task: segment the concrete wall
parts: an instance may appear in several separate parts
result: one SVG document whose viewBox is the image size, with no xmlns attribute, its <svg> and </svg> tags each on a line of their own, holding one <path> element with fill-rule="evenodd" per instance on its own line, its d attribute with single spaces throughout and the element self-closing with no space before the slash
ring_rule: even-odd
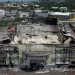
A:
<svg viewBox="0 0 75 75">
<path fill-rule="evenodd" d="M 48 60 L 47 59 L 46 64 L 51 64 L 55 63 L 55 45 L 41 45 L 37 44 L 39 45 L 32 44 L 30 45 L 17 45 L 17 46 L 19 50 L 19 54 L 21 58 L 22 56 L 22 52 L 25 51 L 49 51 L 50 53 Z"/>
<path fill-rule="evenodd" d="M 52 44 L 24 44 L 24 45 L 16 45 L 16 44 L 13 45 L 12 46 L 16 46 L 18 48 L 19 51 L 19 56 L 21 58 L 22 57 L 22 52 L 25 52 L 26 51 L 26 52 L 29 52 L 30 51 L 30 52 L 33 52 L 36 51 L 36 52 L 39 51 L 43 53 L 43 50 L 44 52 L 49 52 L 50 53 L 49 56 L 46 62 L 45 62 L 46 64 L 55 64 L 55 50 L 58 50 L 60 52 L 61 49 L 63 51 L 63 49 L 62 48 L 60 48 L 60 46 L 62 47 L 70 47 L 68 45 L 60 45 L 58 44 L 57 46 L 56 44 L 52 45 Z M 63 60 L 63 57 L 65 58 L 68 58 L 64 56 L 62 56 L 62 53 L 61 56 L 62 56 L 62 59 L 60 58 L 60 54 L 58 52 L 57 54 L 56 57 L 58 57 L 59 59 L 57 59 L 58 60 L 57 62 L 62 63 L 61 61 Z M 13 58 L 12 58 L 12 61 L 14 63 L 16 62 L 16 64 L 18 64 L 18 58 L 15 58 L 16 57 L 14 53 L 13 56 L 12 56 Z M 6 59 L 9 60 L 9 58 Z M 74 49 L 75 49 L 75 46 Z M 9 61 L 8 62 L 9 63 Z M 72 50 L 73 50 L 73 49 Z M 62 52 L 63 53 L 63 52 Z M 74 55 L 74 54 L 73 55 Z M 74 56 L 75 57 L 75 56 Z M 33 59 L 33 58 L 32 58 Z M 61 60 L 61 61 L 60 61 Z"/>
</svg>

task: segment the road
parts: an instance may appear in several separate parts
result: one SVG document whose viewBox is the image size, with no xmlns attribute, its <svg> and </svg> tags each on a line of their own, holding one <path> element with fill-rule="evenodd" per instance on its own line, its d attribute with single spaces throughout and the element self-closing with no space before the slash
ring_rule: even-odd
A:
<svg viewBox="0 0 75 75">
<path fill-rule="evenodd" d="M 75 21 L 59 21 L 59 23 L 67 24 L 72 23 L 70 24 L 75 24 Z"/>
<path fill-rule="evenodd" d="M 28 72 L 20 70 L 16 71 L 15 69 L 15 71 L 11 70 L 7 71 L 9 70 L 5 70 L 1 68 L 0 71 L 0 75 L 65 75 L 64 72 L 60 71 L 57 71 L 52 68 L 45 68 L 41 70 L 38 71 Z"/>
<path fill-rule="evenodd" d="M 38 71 L 28 72 L 20 70 L 16 71 L 18 70 L 14 70 L 14 72 L 12 68 L 12 70 L 6 70 L 0 69 L 0 75 L 75 75 L 75 71 L 64 71 L 60 69 L 55 68 L 57 69 L 52 68 L 48 68 L 46 69 L 46 68 Z"/>
</svg>

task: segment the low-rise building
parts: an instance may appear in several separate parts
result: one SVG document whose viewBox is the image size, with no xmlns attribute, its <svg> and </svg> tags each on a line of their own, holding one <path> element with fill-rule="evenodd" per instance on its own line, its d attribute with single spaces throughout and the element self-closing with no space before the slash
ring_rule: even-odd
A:
<svg viewBox="0 0 75 75">
<path fill-rule="evenodd" d="M 1 9 L 0 10 L 0 19 L 5 18 L 5 10 Z"/>
<path fill-rule="evenodd" d="M 30 12 L 19 12 L 19 16 L 20 18 L 24 17 L 28 17 Z"/>
<path fill-rule="evenodd" d="M 27 7 L 30 5 L 23 4 L 20 6 Z"/>
<path fill-rule="evenodd" d="M 35 16 L 40 17 L 44 17 L 42 18 L 47 17 L 48 17 L 48 10 L 35 10 L 30 12 L 30 16 L 34 15 Z"/>
<path fill-rule="evenodd" d="M 59 19 L 70 19 L 70 17 L 71 13 L 69 12 L 49 12 L 49 14 L 48 12 L 49 16 L 53 16 L 58 18 Z"/>
</svg>

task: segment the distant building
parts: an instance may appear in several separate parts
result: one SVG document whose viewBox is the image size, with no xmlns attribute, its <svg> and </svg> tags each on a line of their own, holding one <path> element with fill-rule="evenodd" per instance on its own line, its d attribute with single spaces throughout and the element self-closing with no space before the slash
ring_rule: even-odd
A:
<svg viewBox="0 0 75 75">
<path fill-rule="evenodd" d="M 49 14 L 48 12 L 49 16 L 53 16 L 58 18 L 69 19 L 70 19 L 70 17 L 71 13 L 69 12 L 49 12 Z"/>
<path fill-rule="evenodd" d="M 30 12 L 19 12 L 19 16 L 20 18 L 24 17 L 28 17 Z"/>
<path fill-rule="evenodd" d="M 18 15 L 18 11 L 11 11 L 11 16 L 17 17 L 16 16 Z"/>
<path fill-rule="evenodd" d="M 5 16 L 5 10 L 0 9 L 0 19 L 4 18 Z"/>
<path fill-rule="evenodd" d="M 67 11 L 69 9 L 66 7 L 60 7 L 60 11 Z"/>
<path fill-rule="evenodd" d="M 34 5 L 35 7 L 39 7 L 39 5 Z"/>
<path fill-rule="evenodd" d="M 18 11 L 5 11 L 5 17 L 11 17 L 12 18 L 19 17 L 19 15 Z"/>
<path fill-rule="evenodd" d="M 49 0 L 38 0 L 41 2 L 49 2 Z"/>
<path fill-rule="evenodd" d="M 30 16 L 33 15 L 39 17 L 48 17 L 48 10 L 34 10 L 34 12 L 32 11 L 30 12 Z"/>
<path fill-rule="evenodd" d="M 7 17 L 11 17 L 11 12 L 9 11 L 5 11 L 5 16 Z"/>
<path fill-rule="evenodd" d="M 70 19 L 75 19 L 75 12 L 71 12 Z"/>
<path fill-rule="evenodd" d="M 23 4 L 20 6 L 27 7 L 29 6 L 27 4 Z"/>
</svg>

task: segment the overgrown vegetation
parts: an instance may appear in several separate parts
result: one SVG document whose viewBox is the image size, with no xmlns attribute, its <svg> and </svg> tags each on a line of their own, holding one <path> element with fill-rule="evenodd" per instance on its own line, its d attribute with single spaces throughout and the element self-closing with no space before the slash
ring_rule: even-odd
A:
<svg viewBox="0 0 75 75">
<path fill-rule="evenodd" d="M 6 24 L 12 21 L 13 20 L 0 20 L 0 23 L 4 24 L 2 23 Z"/>
<path fill-rule="evenodd" d="M 51 7 L 66 7 L 70 10 L 67 11 L 75 11 L 75 0 L 64 0 L 66 1 L 61 3 L 57 2 L 52 2 L 48 3 L 50 2 L 44 3 L 33 2 L 35 3 L 34 4 L 30 3 L 32 4 L 27 4 L 29 5 L 25 7 L 21 5 L 19 6 L 21 7 L 17 7 L 17 3 L 13 5 L 16 7 L 6 7 L 6 9 L 11 10 L 23 10 L 21 11 L 31 10 L 39 8 L 42 8 L 42 10 L 50 10 L 51 11 L 52 10 Z M 4 3 L 0 3 L 0 7 L 3 7 L 5 4 Z M 39 5 L 39 7 L 33 6 L 35 5 Z M 9 3 L 10 3 L 10 1 L 6 2 Z M 57 10 L 55 11 L 59 11 L 61 10 Z"/>
<path fill-rule="evenodd" d="M 75 0 L 65 0 L 65 2 L 59 3 L 54 2 L 56 3 L 53 2 L 49 3 L 42 3 L 41 2 L 40 7 L 45 7 L 42 9 L 49 10 L 51 11 L 52 10 L 51 7 L 67 7 L 68 9 L 68 11 L 74 11 L 75 9 Z M 59 11 L 61 10 L 57 10 L 55 11 Z"/>
<path fill-rule="evenodd" d="M 19 22 L 25 19 L 23 18 L 16 18 L 15 17 L 14 22 Z"/>
<path fill-rule="evenodd" d="M 0 20 L 0 25 L 3 25 L 1 26 L 6 25 L 9 23 L 14 22 L 19 22 L 25 19 L 23 18 L 14 18 L 16 19 L 6 20 Z"/>
</svg>

